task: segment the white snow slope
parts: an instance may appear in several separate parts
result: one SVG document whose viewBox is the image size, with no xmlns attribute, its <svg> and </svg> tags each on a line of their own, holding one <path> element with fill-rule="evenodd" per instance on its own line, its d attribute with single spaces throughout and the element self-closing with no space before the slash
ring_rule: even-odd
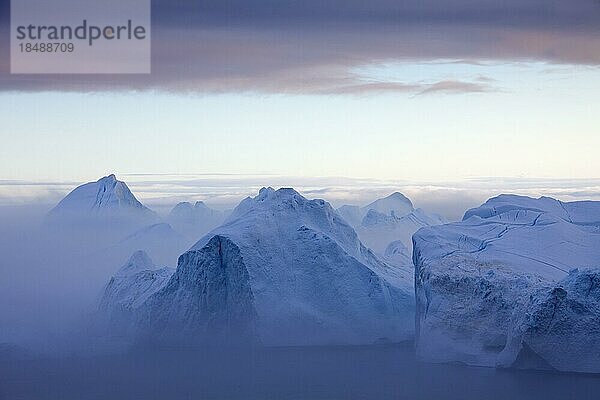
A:
<svg viewBox="0 0 600 400">
<path fill-rule="evenodd" d="M 510 195 L 500 195 L 467 212 L 462 222 L 420 229 L 413 237 L 414 245 L 413 259 L 415 267 L 417 353 L 422 359 L 441 362 L 454 361 L 475 365 L 550 368 L 566 371 L 600 372 L 600 249 L 600 202 L 579 202 L 565 203 L 546 197 L 536 199 Z"/>
<path fill-rule="evenodd" d="M 361 244 L 355 232 L 328 203 L 322 200 L 307 200 L 292 189 L 263 188 L 256 197 L 243 200 L 223 225 L 210 232 L 189 251 L 180 257 L 177 271 L 167 286 L 149 299 L 140 309 L 139 325 L 160 340 L 169 340 L 170 332 L 177 331 L 188 337 L 213 329 L 220 333 L 229 326 L 243 327 L 244 332 L 253 331 L 261 343 L 268 345 L 295 345 L 371 343 L 383 338 L 394 342 L 412 337 L 414 326 L 414 299 L 412 289 L 412 274 L 384 263 Z"/>
</svg>

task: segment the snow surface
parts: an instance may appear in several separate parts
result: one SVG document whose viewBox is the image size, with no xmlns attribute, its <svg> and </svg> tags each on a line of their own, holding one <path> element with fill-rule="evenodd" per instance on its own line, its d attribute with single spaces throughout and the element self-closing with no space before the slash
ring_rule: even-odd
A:
<svg viewBox="0 0 600 400">
<path fill-rule="evenodd" d="M 600 300 L 597 269 L 600 265 L 600 202 L 581 202 L 565 203 L 546 197 L 535 199 L 520 196 L 502 195 L 489 200 L 480 207 L 467 211 L 462 222 L 420 229 L 413 237 L 417 312 L 417 352 L 421 358 L 431 361 L 455 361 L 484 366 L 522 366 L 545 367 L 568 371 L 600 372 Z"/>
<path fill-rule="evenodd" d="M 197 329 L 205 333 L 212 330 L 222 331 L 226 320 L 245 332 L 252 331 L 260 342 L 269 345 L 347 344 L 370 343 L 383 339 L 398 341 L 412 337 L 414 325 L 413 271 L 388 266 L 361 244 L 355 232 L 328 203 L 322 200 L 307 200 L 292 189 L 263 188 L 256 197 L 243 200 L 224 223 L 201 239 L 190 251 L 180 257 L 177 272 L 166 287 L 151 297 L 140 309 L 138 322 L 141 330 L 167 341 L 174 332 L 181 332 L 188 337 Z M 211 314 L 216 322 L 211 326 Z"/>
</svg>

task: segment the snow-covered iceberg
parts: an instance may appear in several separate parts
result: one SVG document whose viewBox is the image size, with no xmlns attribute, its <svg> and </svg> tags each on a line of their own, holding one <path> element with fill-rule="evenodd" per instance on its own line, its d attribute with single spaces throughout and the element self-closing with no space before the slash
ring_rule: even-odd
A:
<svg viewBox="0 0 600 400">
<path fill-rule="evenodd" d="M 491 199 L 481 206 L 468 211 L 461 222 L 421 229 L 413 236 L 414 246 L 413 259 L 415 267 L 416 313 L 416 342 L 418 355 L 424 360 L 442 362 L 462 362 L 473 365 L 548 368 L 566 371 L 600 372 L 600 238 L 600 202 L 587 201 L 567 203 L 545 197 L 537 199 L 510 195 L 502 195 Z"/>
<path fill-rule="evenodd" d="M 224 224 L 210 232 L 179 259 L 177 271 L 166 286 L 146 300 L 139 309 L 137 321 L 140 334 L 150 340 L 167 341 L 176 340 L 186 342 L 203 339 L 208 335 L 230 335 L 251 336 L 265 345 L 296 345 L 372 343 L 378 340 L 400 341 L 412 337 L 414 330 L 414 299 L 411 272 L 387 265 L 361 244 L 355 232 L 328 203 L 322 200 L 308 200 L 292 189 L 262 188 L 257 197 L 244 199 Z"/>
</svg>

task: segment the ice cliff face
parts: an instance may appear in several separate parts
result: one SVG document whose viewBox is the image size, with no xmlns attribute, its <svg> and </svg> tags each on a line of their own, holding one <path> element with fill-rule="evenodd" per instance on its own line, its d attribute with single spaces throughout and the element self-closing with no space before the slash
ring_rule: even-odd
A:
<svg viewBox="0 0 600 400">
<path fill-rule="evenodd" d="M 581 202 L 565 203 L 549 198 L 532 199 L 526 197 L 502 195 L 489 200 L 482 206 L 467 212 L 462 222 L 421 229 L 414 236 L 413 258 L 415 270 L 417 352 L 421 358 L 431 361 L 456 361 L 474 365 L 549 368 L 567 371 L 600 372 L 600 298 L 598 288 L 598 267 L 600 263 L 600 202 Z"/>
<path fill-rule="evenodd" d="M 397 192 L 382 199 L 377 200 L 364 207 L 350 206 L 343 206 L 338 209 L 339 213 L 354 227 L 361 241 L 378 255 L 399 266 L 411 266 L 410 255 L 412 249 L 412 236 L 419 228 L 442 224 L 446 220 L 436 215 L 429 215 L 421 209 L 415 209 L 411 201 L 405 196 Z M 390 258 L 390 246 L 398 248 L 398 243 L 407 248 L 407 252 L 396 252 L 394 257 Z"/>
<path fill-rule="evenodd" d="M 144 251 L 136 251 L 130 258 L 127 263 L 118 270 L 105 287 L 98 305 L 99 317 L 108 329 L 110 334 L 125 335 L 131 333 L 133 314 L 136 309 L 153 294 L 159 290 L 166 284 L 173 273 L 175 269 L 166 267 L 160 268 L 156 267 L 152 261 Z"/>
<path fill-rule="evenodd" d="M 539 290 L 534 296 L 529 312 L 525 314 L 523 323 L 518 331 L 512 336 L 517 339 L 513 345 L 518 347 L 519 340 L 526 344 L 532 351 L 541 356 L 549 365 L 561 370 L 587 372 L 600 372 L 600 268 L 582 270 L 572 270 L 567 277 L 560 281 L 555 285 Z M 512 356 L 516 348 L 511 352 L 507 350 L 507 356 Z"/>
<path fill-rule="evenodd" d="M 189 251 L 180 256 L 176 272 L 165 287 L 148 299 L 140 309 L 136 318 L 139 339 L 156 343 L 198 345 L 215 342 L 233 344 L 239 340 L 254 341 L 258 339 L 255 334 L 256 314 L 253 295 L 250 285 L 248 272 L 237 246 L 225 237 L 215 236 L 202 249 Z"/>
<path fill-rule="evenodd" d="M 111 174 L 94 182 L 87 183 L 76 188 L 58 203 L 48 214 L 48 221 L 53 224 L 96 223 L 129 224 L 140 226 L 156 220 L 157 216 L 137 200 L 125 183 L 116 179 L 115 175 Z"/>
<path fill-rule="evenodd" d="M 140 331 L 162 341 L 177 339 L 185 342 L 187 338 L 219 332 L 247 337 L 251 335 L 265 345 L 294 345 L 370 343 L 382 338 L 392 341 L 407 339 L 413 335 L 414 302 L 411 273 L 388 266 L 362 245 L 353 229 L 324 200 L 307 200 L 292 189 L 263 188 L 256 197 L 242 201 L 225 223 L 202 238 L 191 250 L 180 257 L 178 268 L 168 285 L 148 299 L 140 309 Z"/>
</svg>

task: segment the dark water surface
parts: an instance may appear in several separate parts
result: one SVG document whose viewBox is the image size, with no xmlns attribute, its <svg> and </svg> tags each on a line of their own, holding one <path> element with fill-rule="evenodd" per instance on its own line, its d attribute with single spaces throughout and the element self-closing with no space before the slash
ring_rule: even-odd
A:
<svg viewBox="0 0 600 400">
<path fill-rule="evenodd" d="M 385 346 L 287 348 L 274 348 L 240 352 L 212 352 L 176 349 L 153 351 L 135 351 L 117 356 L 28 359 L 5 359 L 0 362 L 0 399 L 169 399 L 433 399 L 437 400 L 450 399 L 600 399 L 600 376 L 467 367 L 456 365 L 433 365 L 416 362 L 412 345 L 391 345 Z"/>
</svg>

